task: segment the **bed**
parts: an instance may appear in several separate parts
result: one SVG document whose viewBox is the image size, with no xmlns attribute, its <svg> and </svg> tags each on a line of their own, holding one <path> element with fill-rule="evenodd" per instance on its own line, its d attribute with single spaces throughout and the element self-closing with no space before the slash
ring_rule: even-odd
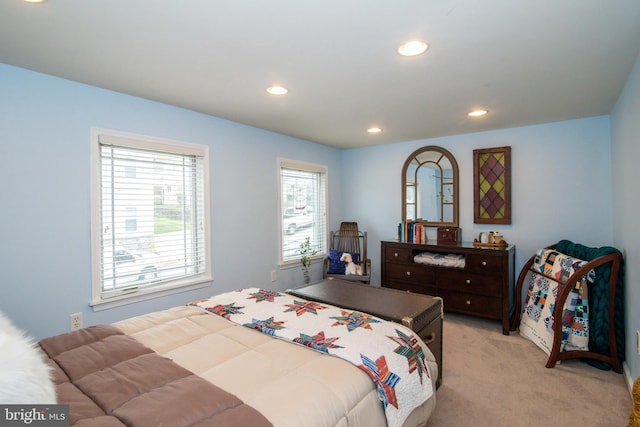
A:
<svg viewBox="0 0 640 427">
<path fill-rule="evenodd" d="M 436 404 L 435 387 L 438 368 L 433 355 L 422 341 L 404 326 L 338 307 L 311 302 L 288 294 L 249 288 L 219 295 L 189 304 L 128 319 L 109 325 L 99 325 L 41 340 L 40 345 L 54 368 L 58 402 L 70 404 L 70 425 L 113 426 L 185 425 L 290 426 L 424 426 Z M 343 341 L 380 328 L 384 328 L 384 340 L 392 342 L 392 355 L 385 354 L 391 368 L 379 364 L 384 358 L 369 360 L 365 356 L 369 350 L 356 349 L 354 344 L 339 346 Z M 273 301 L 280 302 L 270 314 L 272 323 L 290 325 L 297 319 L 310 319 L 317 323 L 321 313 L 334 324 L 314 323 L 315 334 L 301 333 L 291 326 L 298 338 L 290 340 L 281 334 L 290 328 L 265 327 L 263 319 L 269 319 L 269 307 Z M 388 399 L 388 387 L 408 386 L 418 378 L 420 390 L 403 392 L 415 401 L 407 404 L 400 396 L 396 402 Z M 346 349 L 362 358 L 363 363 L 359 365 L 328 351 L 326 347 Z M 392 357 L 405 358 L 409 370 L 396 377 Z M 414 351 L 396 343 L 412 341 Z M 255 306 L 260 312 L 249 311 L 249 306 Z M 373 370 L 380 374 L 377 378 L 372 375 Z M 404 408 L 402 415 L 397 406 Z"/>
</svg>

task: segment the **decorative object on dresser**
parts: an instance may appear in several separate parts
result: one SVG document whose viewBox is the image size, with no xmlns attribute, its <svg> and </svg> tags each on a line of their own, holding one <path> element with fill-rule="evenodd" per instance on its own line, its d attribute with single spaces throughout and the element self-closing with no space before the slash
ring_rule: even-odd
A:
<svg viewBox="0 0 640 427">
<path fill-rule="evenodd" d="M 460 242 L 461 238 L 461 232 L 460 228 L 456 227 L 438 227 L 437 232 L 437 243 L 439 244 L 456 243 Z"/>
<path fill-rule="evenodd" d="M 513 299 L 515 245 L 510 245 L 503 248 L 481 248 L 467 242 L 441 245 L 437 244 L 418 244 L 385 241 L 381 243 L 381 283 L 384 287 L 442 297 L 444 310 L 492 319 L 501 320 L 503 334 L 508 335 L 510 327 L 510 315 Z"/>
<path fill-rule="evenodd" d="M 580 358 L 601 369 L 611 369 L 621 374 L 621 364 L 625 357 L 623 259 L 621 252 L 615 248 L 606 246 L 598 248 L 589 247 L 566 240 L 562 240 L 555 244 L 537 251 L 525 264 L 519 275 L 516 288 L 516 304 L 511 330 L 520 329 L 520 334 L 532 341 L 549 355 L 546 366 L 551 369 L 558 361 L 574 358 Z M 525 303 L 521 304 L 522 288 L 526 282 L 528 288 Z"/>
<path fill-rule="evenodd" d="M 433 354 L 438 366 L 437 388 L 442 384 L 442 316 L 442 300 L 437 297 L 404 292 L 335 279 L 321 281 L 304 287 L 286 291 L 290 294 L 309 300 L 338 306 L 367 313 L 386 320 L 402 324 L 414 331 L 425 343 Z"/>
<path fill-rule="evenodd" d="M 367 231 L 359 231 L 357 222 L 342 222 L 339 231 L 331 231 L 329 242 L 329 256 L 324 260 L 323 273 L 323 278 L 336 278 L 354 281 L 369 284 L 371 276 L 371 261 L 367 255 Z M 361 274 L 346 274 L 346 267 L 345 262 L 342 258 L 344 253 L 350 254 L 352 261 L 360 266 L 361 270 Z"/>
<path fill-rule="evenodd" d="M 489 233 L 483 232 L 480 233 L 478 238 L 473 241 L 474 246 L 484 247 L 503 248 L 509 245 L 504 239 L 502 235 L 499 231 L 490 231 Z"/>
<path fill-rule="evenodd" d="M 484 149 L 473 150 L 474 182 L 474 223 L 485 224 L 511 224 L 511 193 L 510 146 Z"/>
</svg>

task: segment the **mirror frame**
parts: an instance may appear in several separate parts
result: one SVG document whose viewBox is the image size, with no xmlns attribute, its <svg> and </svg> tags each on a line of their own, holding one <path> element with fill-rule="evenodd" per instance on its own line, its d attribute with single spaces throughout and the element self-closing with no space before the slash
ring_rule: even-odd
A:
<svg viewBox="0 0 640 427">
<path fill-rule="evenodd" d="M 459 223 L 459 174 L 458 165 L 455 158 L 450 152 L 443 148 L 438 146 L 426 146 L 416 150 L 408 157 L 403 166 L 402 171 L 402 221 L 405 222 L 407 213 L 406 204 L 406 175 L 409 165 L 421 154 L 428 151 L 433 151 L 441 154 L 440 158 L 445 157 L 451 162 L 453 177 L 453 221 L 449 222 L 441 222 L 420 220 L 423 226 L 430 227 L 458 227 Z M 418 168 L 423 165 L 421 163 Z"/>
</svg>

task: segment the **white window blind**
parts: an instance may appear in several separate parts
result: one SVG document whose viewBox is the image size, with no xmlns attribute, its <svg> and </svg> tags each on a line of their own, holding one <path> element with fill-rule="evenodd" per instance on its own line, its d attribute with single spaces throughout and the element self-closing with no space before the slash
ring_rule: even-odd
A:
<svg viewBox="0 0 640 427">
<path fill-rule="evenodd" d="M 304 240 L 309 236 L 312 249 L 316 250 L 318 254 L 327 254 L 326 203 L 327 172 L 326 167 L 290 161 L 280 161 L 281 248 L 281 262 L 293 261 L 300 258 L 299 249 Z"/>
<path fill-rule="evenodd" d="M 208 224 L 206 179 L 208 158 L 206 149 L 196 146 L 170 143 L 102 134 L 98 135 L 99 165 L 97 212 L 94 216 L 94 255 L 94 302 L 125 295 L 163 290 L 170 287 L 192 284 L 210 277 L 208 258 Z"/>
</svg>

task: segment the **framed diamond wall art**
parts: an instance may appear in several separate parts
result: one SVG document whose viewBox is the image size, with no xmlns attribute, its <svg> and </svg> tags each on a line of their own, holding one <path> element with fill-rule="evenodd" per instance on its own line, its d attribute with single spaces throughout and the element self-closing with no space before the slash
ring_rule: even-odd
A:
<svg viewBox="0 0 640 427">
<path fill-rule="evenodd" d="M 511 193 L 510 146 L 484 149 L 477 149 L 473 151 L 474 177 L 474 223 L 483 224 L 511 224 Z"/>
</svg>

